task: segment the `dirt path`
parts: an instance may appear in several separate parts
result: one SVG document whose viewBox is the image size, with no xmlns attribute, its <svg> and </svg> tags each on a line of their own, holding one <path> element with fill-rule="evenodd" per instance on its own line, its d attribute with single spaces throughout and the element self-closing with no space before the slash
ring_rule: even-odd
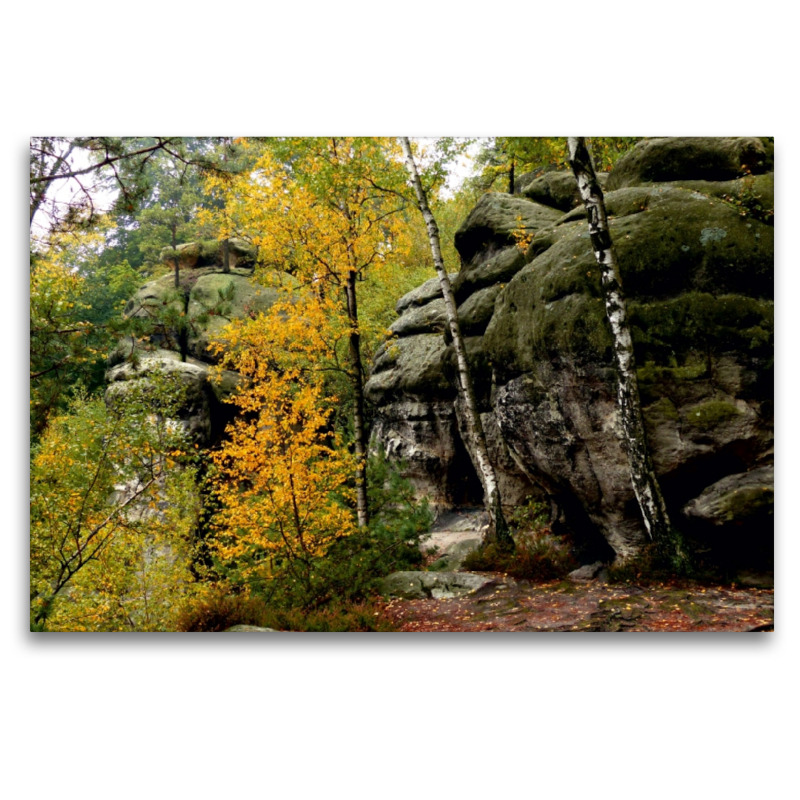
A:
<svg viewBox="0 0 800 800">
<path fill-rule="evenodd" d="M 539 632 L 572 631 L 638 632 L 649 631 L 735 631 L 772 630 L 774 617 L 774 592 L 770 589 L 740 589 L 682 584 L 653 586 L 584 584 L 562 581 L 539 585 L 497 574 L 491 583 L 471 595 L 455 599 L 389 600 L 384 607 L 384 613 L 400 631 L 535 631 Z"/>
</svg>

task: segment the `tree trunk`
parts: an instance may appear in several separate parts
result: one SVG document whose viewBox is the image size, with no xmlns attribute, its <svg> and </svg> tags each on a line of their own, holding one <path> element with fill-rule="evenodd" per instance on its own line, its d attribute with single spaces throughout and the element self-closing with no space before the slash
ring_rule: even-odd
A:
<svg viewBox="0 0 800 800">
<path fill-rule="evenodd" d="M 356 473 L 357 526 L 364 528 L 369 524 L 366 463 L 367 457 L 364 412 L 363 373 L 360 352 L 360 335 L 358 327 L 358 317 L 356 287 L 356 270 L 349 270 L 345 285 L 348 318 L 350 326 L 350 331 L 348 339 L 351 370 L 351 377 L 354 393 L 354 449 L 357 460 Z"/>
<path fill-rule="evenodd" d="M 171 241 L 173 253 L 174 265 L 174 285 L 175 289 L 178 289 L 180 285 L 180 278 L 179 263 L 177 247 L 176 227 L 177 228 L 176 223 L 172 223 L 171 228 L 172 239 Z"/>
<path fill-rule="evenodd" d="M 227 274 L 230 273 L 230 260 L 229 245 L 229 241 L 227 238 L 222 241 L 223 268 L 223 273 Z"/>
<path fill-rule="evenodd" d="M 425 221 L 434 262 L 445 302 L 446 314 L 456 356 L 458 375 L 458 392 L 464 408 L 469 450 L 484 490 L 484 502 L 490 518 L 490 526 L 485 538 L 486 543 L 493 543 L 502 548 L 513 549 L 514 544 L 502 511 L 500 492 L 493 466 L 489 458 L 487 445 L 476 401 L 463 338 L 460 329 L 454 296 L 441 252 L 439 232 L 436 221 L 429 207 L 407 136 L 400 138 L 409 174 L 416 194 L 418 207 Z"/>
<path fill-rule="evenodd" d="M 588 215 L 590 237 L 597 262 L 600 268 L 606 312 L 612 334 L 614 358 L 618 384 L 617 401 L 622 427 L 624 447 L 628 457 L 632 486 L 641 510 L 648 536 L 679 572 L 688 568 L 688 559 L 679 533 L 672 528 L 651 459 L 642 417 L 631 334 L 627 319 L 626 306 L 615 252 L 610 234 L 602 191 L 597 181 L 590 154 L 583 137 L 568 137 L 569 160 Z"/>
</svg>

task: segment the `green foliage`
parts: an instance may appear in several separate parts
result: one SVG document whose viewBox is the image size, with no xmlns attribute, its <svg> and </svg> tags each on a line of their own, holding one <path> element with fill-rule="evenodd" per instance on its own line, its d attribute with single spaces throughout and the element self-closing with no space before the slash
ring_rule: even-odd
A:
<svg viewBox="0 0 800 800">
<path fill-rule="evenodd" d="M 569 169 L 566 137 L 494 137 L 484 148 L 476 160 L 483 171 L 473 182 L 482 191 L 496 190 L 508 191 L 508 176 L 513 167 L 516 176 L 539 169 Z M 638 141 L 641 137 L 595 137 L 587 139 L 596 170 L 600 172 L 610 171 L 616 161 Z"/>
<path fill-rule="evenodd" d="M 147 385 L 125 387 L 108 405 L 101 399 L 77 395 L 66 413 L 54 417 L 32 452 L 30 506 L 31 616 L 37 628 L 47 619 L 49 629 L 72 630 L 163 629 L 176 599 L 188 591 L 192 531 L 198 513 L 194 469 L 186 455 L 188 444 L 181 428 L 169 422 L 183 401 L 183 387 L 167 376 L 153 376 Z"/>
<path fill-rule="evenodd" d="M 65 408 L 72 389 L 80 385 L 91 392 L 101 384 L 106 350 L 113 334 L 114 306 L 121 294 L 128 290 L 130 273 L 125 266 L 96 275 L 82 268 L 93 263 L 98 236 L 82 235 L 57 241 L 44 253 L 31 251 L 30 293 L 30 413 L 32 441 L 36 441 L 44 430 L 51 414 Z"/>
<path fill-rule="evenodd" d="M 516 507 L 514 509 L 508 517 L 508 522 L 513 532 L 531 532 L 543 529 L 549 521 L 550 517 L 550 510 L 547 503 L 535 499 L 531 499 L 526 503 Z"/>
</svg>

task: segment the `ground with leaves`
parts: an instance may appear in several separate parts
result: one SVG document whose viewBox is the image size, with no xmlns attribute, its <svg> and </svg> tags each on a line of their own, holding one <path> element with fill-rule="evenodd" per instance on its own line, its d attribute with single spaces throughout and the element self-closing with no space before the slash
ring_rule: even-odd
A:
<svg viewBox="0 0 800 800">
<path fill-rule="evenodd" d="M 736 632 L 774 630 L 774 591 L 770 589 L 738 588 L 721 586 L 706 586 L 685 582 L 644 586 L 632 584 L 607 585 L 594 582 L 585 585 L 562 580 L 539 585 L 498 574 L 493 575 L 492 582 L 468 596 L 454 599 L 388 600 L 381 611 L 402 632 L 540 631 L 647 632 L 651 631 Z"/>
</svg>

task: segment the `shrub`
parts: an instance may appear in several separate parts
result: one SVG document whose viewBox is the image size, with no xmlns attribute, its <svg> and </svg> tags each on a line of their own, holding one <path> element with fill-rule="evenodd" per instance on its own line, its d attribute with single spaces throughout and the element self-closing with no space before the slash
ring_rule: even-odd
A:
<svg viewBox="0 0 800 800">
<path fill-rule="evenodd" d="M 559 579 L 578 566 L 566 543 L 557 539 L 548 530 L 529 533 L 520 533 L 515 538 L 515 549 L 512 553 L 501 549 L 491 544 L 468 555 L 464 562 L 464 568 L 468 570 L 502 572 L 515 578 L 542 582 Z"/>
<path fill-rule="evenodd" d="M 268 606 L 262 597 L 227 593 L 223 587 L 218 586 L 183 609 L 179 616 L 177 630 L 187 632 L 222 632 L 236 625 L 251 625 L 285 631 L 330 632 L 382 632 L 394 630 L 392 624 L 382 616 L 380 607 L 370 602 L 354 603 L 332 603 L 322 608 L 306 610 L 298 608 L 275 609 Z"/>
<path fill-rule="evenodd" d="M 215 587 L 184 607 L 178 615 L 176 627 L 178 631 L 201 632 L 217 632 L 224 631 L 236 624 L 247 624 L 262 627 L 271 627 L 265 623 L 269 612 L 263 599 L 242 594 L 230 594 L 220 587 Z"/>
<path fill-rule="evenodd" d="M 372 597 L 377 580 L 394 571 L 416 568 L 423 560 L 419 541 L 429 530 L 433 518 L 426 502 L 417 502 L 407 481 L 400 476 L 398 468 L 389 465 L 383 457 L 375 457 L 368 464 L 371 522 L 367 529 L 358 529 L 338 538 L 330 530 L 330 542 L 324 550 L 302 560 L 281 553 L 255 552 L 224 558 L 225 553 L 217 551 L 213 569 L 214 579 L 231 586 L 232 590 L 246 596 L 259 597 L 270 612 L 307 614 L 328 606 L 360 604 Z M 264 559 L 269 559 L 268 569 L 261 567 Z"/>
</svg>

